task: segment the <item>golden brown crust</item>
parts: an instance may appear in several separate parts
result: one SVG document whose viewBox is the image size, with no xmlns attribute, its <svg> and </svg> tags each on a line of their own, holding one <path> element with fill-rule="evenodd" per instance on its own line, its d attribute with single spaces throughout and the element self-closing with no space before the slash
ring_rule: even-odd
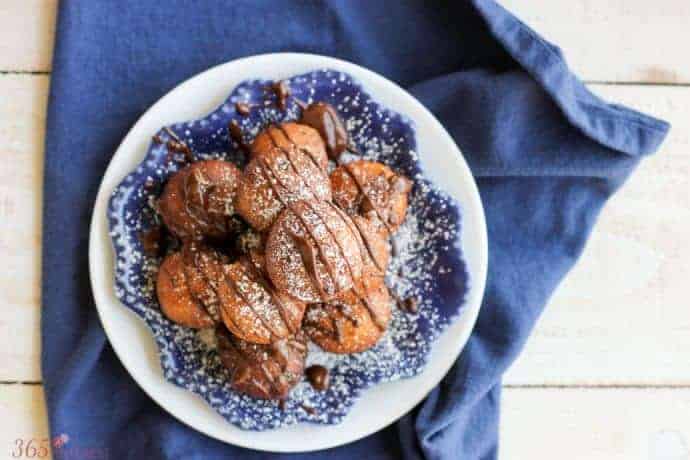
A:
<svg viewBox="0 0 690 460">
<path fill-rule="evenodd" d="M 334 301 L 309 305 L 304 319 L 304 329 L 310 339 L 326 351 L 341 354 L 362 352 L 372 347 L 381 338 L 391 318 L 391 302 L 390 295 L 382 277 L 369 274 L 363 278 L 359 289 L 346 292 Z"/>
<path fill-rule="evenodd" d="M 341 212 L 330 202 L 300 201 L 291 204 L 281 215 L 271 229 L 266 245 L 266 269 L 271 280 L 278 290 L 306 302 L 316 302 L 329 300 L 349 289 L 361 278 L 363 262 L 359 241 L 351 229 L 352 223 L 348 216 Z"/>
<path fill-rule="evenodd" d="M 221 361 L 230 373 L 230 385 L 235 390 L 253 397 L 263 399 L 286 399 L 291 388 L 299 382 L 302 376 L 307 352 L 306 339 L 301 331 L 295 335 L 267 345 L 252 344 L 233 336 L 223 327 L 219 326 L 216 331 L 217 335 L 218 351 Z"/>
<path fill-rule="evenodd" d="M 340 166 L 334 170 L 330 177 L 333 193 L 333 201 L 350 215 L 366 215 L 373 211 L 389 231 L 392 234 L 404 221 L 408 204 L 408 195 L 412 187 L 412 182 L 404 176 L 398 175 L 387 166 L 381 163 L 365 160 L 359 160 Z"/>
<path fill-rule="evenodd" d="M 238 261 L 224 267 L 224 279 L 219 285 L 218 293 L 221 307 L 221 316 L 224 323 L 230 331 L 238 337 L 252 343 L 267 344 L 294 334 L 300 327 L 306 304 L 278 292 L 254 265 L 248 258 L 242 258 Z"/>
<path fill-rule="evenodd" d="M 175 322 L 184 326 L 197 329 L 211 327 L 216 323 L 202 304 L 192 293 L 185 271 L 185 265 L 181 251 L 166 256 L 159 269 L 156 286 L 157 296 L 162 310 L 166 317 Z"/>
<path fill-rule="evenodd" d="M 231 229 L 228 220 L 234 213 L 234 200 L 241 173 L 234 164 L 220 160 L 208 160 L 194 163 L 182 169 L 169 179 L 158 201 L 158 209 L 164 223 L 173 234 L 182 239 L 221 238 L 227 236 Z"/>
<path fill-rule="evenodd" d="M 371 214 L 366 217 L 357 215 L 352 217 L 354 228 L 362 242 L 362 249 L 361 251 L 364 255 L 365 269 L 380 276 L 384 276 L 390 260 L 390 246 L 388 240 L 388 232 L 377 216 Z"/>
<path fill-rule="evenodd" d="M 238 213 L 258 231 L 264 231 L 272 224 L 285 206 L 292 202 L 300 200 L 331 200 L 330 182 L 326 172 L 327 158 L 323 144 L 316 132 L 311 128 L 293 123 L 287 123 L 279 126 L 271 126 L 258 135 L 253 145 L 251 160 L 247 166 L 241 179 L 235 203 Z M 297 144 L 304 139 L 305 144 Z"/>
<path fill-rule="evenodd" d="M 320 169 L 324 171 L 328 168 L 328 158 L 324 141 L 316 130 L 309 126 L 293 122 L 288 122 L 269 127 L 257 135 L 251 147 L 251 156 L 260 155 L 273 149 L 276 143 L 281 147 L 285 149 L 297 148 L 307 154 L 309 159 Z"/>
</svg>

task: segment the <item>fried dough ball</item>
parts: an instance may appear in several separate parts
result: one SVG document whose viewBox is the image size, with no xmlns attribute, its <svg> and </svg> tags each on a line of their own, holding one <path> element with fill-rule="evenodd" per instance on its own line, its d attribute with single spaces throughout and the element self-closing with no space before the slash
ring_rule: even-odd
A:
<svg viewBox="0 0 690 460">
<path fill-rule="evenodd" d="M 194 163 L 175 173 L 168 181 L 158 201 L 158 209 L 164 223 L 173 234 L 182 239 L 194 239 L 199 240 L 205 237 L 217 239 L 227 236 L 232 231 L 232 223 L 230 219 L 234 212 L 233 204 L 241 173 L 239 169 L 232 163 L 220 160 L 208 160 Z"/>
<path fill-rule="evenodd" d="M 208 247 L 196 242 L 188 242 L 180 251 L 170 254 L 163 260 L 158 273 L 156 285 L 157 296 L 163 313 L 171 320 L 179 324 L 193 328 L 205 328 L 210 327 L 220 320 L 219 307 L 219 299 L 217 295 L 218 285 L 222 275 L 222 265 L 225 261 L 222 255 Z"/>
<path fill-rule="evenodd" d="M 234 335 L 248 342 L 262 344 L 267 344 L 294 334 L 299 330 L 306 304 L 277 291 L 249 258 L 243 257 L 234 263 L 223 267 L 224 276 L 219 285 L 218 294 L 220 301 L 220 311 L 223 322 Z"/>
<path fill-rule="evenodd" d="M 265 260 L 266 269 L 271 280 L 278 290 L 305 302 L 321 302 L 333 299 L 339 294 L 352 288 L 361 277 L 363 264 L 360 242 L 353 228 L 354 224 L 346 214 L 330 202 L 298 201 L 286 208 L 271 229 L 266 245 Z"/>
<path fill-rule="evenodd" d="M 292 122 L 288 122 L 276 125 L 272 125 L 259 133 L 252 144 L 250 153 L 252 157 L 264 154 L 276 148 L 281 148 L 286 150 L 297 149 L 302 153 L 307 154 L 309 160 L 320 170 L 325 171 L 328 166 L 328 157 L 326 153 L 326 147 L 324 142 L 318 131 L 308 125 Z"/>
<path fill-rule="evenodd" d="M 310 339 L 326 351 L 341 354 L 362 352 L 376 344 L 385 331 L 391 317 L 391 300 L 389 292 L 384 283 L 383 277 L 370 274 L 363 277 L 359 288 L 348 291 L 333 301 L 309 305 L 304 319 L 304 329 Z"/>
<path fill-rule="evenodd" d="M 408 204 L 408 195 L 412 188 L 412 181 L 405 177 L 394 173 L 389 167 L 381 163 L 365 160 L 358 160 L 340 166 L 334 170 L 330 177 L 333 193 L 333 201 L 350 215 L 365 215 L 370 212 L 374 212 L 391 234 L 401 225 L 405 218 Z"/>
<path fill-rule="evenodd" d="M 317 132 L 310 127 L 293 123 L 286 123 L 278 126 L 270 126 L 257 136 L 252 147 L 251 159 L 244 172 L 239 185 L 235 205 L 238 212 L 252 227 L 259 231 L 267 230 L 287 204 L 300 200 L 331 200 L 330 182 L 326 171 L 327 159 L 324 145 Z"/>
<path fill-rule="evenodd" d="M 223 365 L 230 371 L 230 385 L 235 390 L 253 397 L 263 399 L 285 399 L 290 391 L 300 380 L 304 370 L 307 349 L 305 335 L 300 331 L 294 336 L 282 339 L 269 345 L 262 345 L 250 343 L 233 336 L 222 325 L 216 329 L 219 356 Z"/>
</svg>

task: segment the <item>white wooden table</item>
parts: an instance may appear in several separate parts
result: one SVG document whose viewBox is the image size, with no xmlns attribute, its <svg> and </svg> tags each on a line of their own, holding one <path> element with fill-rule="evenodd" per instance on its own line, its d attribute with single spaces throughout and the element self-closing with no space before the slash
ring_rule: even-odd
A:
<svg viewBox="0 0 690 460">
<path fill-rule="evenodd" d="M 644 161 L 632 179 L 607 205 L 579 264 L 558 289 L 520 359 L 504 378 L 502 435 L 502 459 L 635 459 L 672 460 L 690 459 L 690 222 L 690 29 L 690 3 L 686 0 L 505 0 L 505 4 L 529 24 L 563 47 L 572 67 L 602 96 L 649 112 L 672 122 L 671 135 L 658 154 Z M 0 257 L 4 265 L 0 280 L 0 458 L 9 458 L 15 439 L 46 438 L 48 431 L 44 405 L 39 360 L 41 206 L 44 128 L 57 0 L 3 0 L 0 4 L 0 160 Z"/>
</svg>

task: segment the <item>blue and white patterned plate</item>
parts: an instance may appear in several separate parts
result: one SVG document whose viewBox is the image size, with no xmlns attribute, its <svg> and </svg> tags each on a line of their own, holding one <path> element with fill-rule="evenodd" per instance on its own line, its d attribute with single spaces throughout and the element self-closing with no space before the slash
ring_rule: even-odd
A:
<svg viewBox="0 0 690 460">
<path fill-rule="evenodd" d="M 450 322 L 460 314 L 468 286 L 468 275 L 458 239 L 461 223 L 459 206 L 426 179 L 419 163 L 414 128 L 410 120 L 382 106 L 346 73 L 329 70 L 320 70 L 287 79 L 293 96 L 307 102 L 326 101 L 337 108 L 355 145 L 365 158 L 378 160 L 415 180 L 406 221 L 393 240 L 395 254 L 386 280 L 392 291 L 402 298 L 413 295 L 421 299 L 419 313 L 414 315 L 395 309 L 392 322 L 384 338 L 371 350 L 354 355 L 337 355 L 324 352 L 311 343 L 307 364 L 325 364 L 331 371 L 331 387 L 320 393 L 303 381 L 294 389 L 284 408 L 279 408 L 277 402 L 258 400 L 239 394 L 229 388 L 227 374 L 214 350 L 213 335 L 176 325 L 162 315 L 155 295 L 154 282 L 159 260 L 144 255 L 138 235 L 152 223 L 151 205 L 160 188 L 150 184 L 161 184 L 180 167 L 169 159 L 165 144 L 151 143 L 144 159 L 115 189 L 108 203 L 107 217 L 115 253 L 115 293 L 123 304 L 145 320 L 152 331 L 160 352 L 160 363 L 167 380 L 199 395 L 229 422 L 244 429 L 261 431 L 301 422 L 336 425 L 343 419 L 364 389 L 380 383 L 414 376 L 421 372 L 427 361 L 432 343 Z M 274 94 L 268 89 L 272 81 L 252 80 L 238 85 L 223 104 L 204 118 L 174 124 L 156 133 L 165 141 L 170 139 L 170 129 L 201 158 L 223 158 L 242 166 L 245 159 L 238 146 L 229 139 L 227 126 L 232 119 L 240 124 L 248 142 L 268 123 L 299 118 L 300 109 L 291 97 L 286 112 L 276 109 Z M 246 102 L 257 106 L 247 118 L 236 113 L 235 102 Z"/>
</svg>

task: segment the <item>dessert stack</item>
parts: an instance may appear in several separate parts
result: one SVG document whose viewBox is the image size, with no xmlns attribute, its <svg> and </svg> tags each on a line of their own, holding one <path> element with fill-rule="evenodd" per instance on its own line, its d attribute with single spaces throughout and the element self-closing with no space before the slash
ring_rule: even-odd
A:
<svg viewBox="0 0 690 460">
<path fill-rule="evenodd" d="M 177 324 L 196 329 L 215 328 L 218 354 L 228 372 L 231 388 L 256 398 L 284 400 L 305 374 L 317 390 L 327 387 L 327 369 L 304 369 L 309 340 L 328 352 L 345 354 L 362 352 L 377 344 L 390 322 L 393 299 L 383 279 L 391 256 L 389 239 L 405 219 L 412 182 L 383 164 L 360 159 L 347 163 L 341 162 L 341 153 L 351 148 L 346 130 L 335 109 L 323 102 L 303 106 L 300 121 L 268 125 L 249 145 L 239 143 L 246 151 L 248 162 L 242 171 L 232 162 L 220 160 L 194 160 L 194 155 L 186 155 L 188 164 L 169 178 L 158 199 L 156 208 L 163 228 L 177 243 L 163 255 L 156 281 L 156 292 L 163 314 Z M 228 126 L 231 138 L 238 139 L 238 124 Z M 245 105 L 236 111 L 246 116 L 251 110 Z"/>
</svg>

